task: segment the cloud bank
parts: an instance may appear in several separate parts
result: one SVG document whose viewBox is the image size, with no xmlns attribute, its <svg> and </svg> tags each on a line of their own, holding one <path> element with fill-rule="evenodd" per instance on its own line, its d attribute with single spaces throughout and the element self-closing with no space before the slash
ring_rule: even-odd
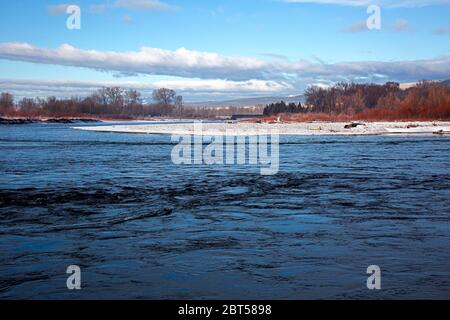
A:
<svg viewBox="0 0 450 320">
<path fill-rule="evenodd" d="M 304 60 L 295 61 L 273 60 L 264 60 L 251 57 L 226 56 L 217 53 L 194 51 L 183 48 L 173 51 L 157 48 L 144 47 L 137 51 L 120 52 L 110 51 L 84 50 L 65 44 L 55 49 L 42 48 L 26 43 L 0 43 L 0 59 L 4 59 L 36 63 L 78 67 L 129 74 L 138 74 L 172 76 L 186 78 L 211 79 L 219 79 L 233 81 L 239 81 L 260 80 L 292 83 L 306 79 L 323 79 L 327 81 L 353 81 L 361 79 L 372 79 L 374 76 L 381 79 L 400 81 L 414 81 L 422 79 L 439 79 L 448 77 L 450 73 L 450 55 L 443 56 L 432 59 L 397 61 L 354 61 L 334 63 L 328 63 L 312 62 Z"/>
<path fill-rule="evenodd" d="M 236 81 L 218 80 L 184 79 L 158 81 L 151 83 L 136 81 L 81 81 L 59 80 L 32 80 L 0 79 L 0 92 L 9 92 L 18 98 L 27 97 L 43 97 L 54 96 L 58 97 L 87 96 L 99 88 L 104 87 L 114 87 L 116 86 L 128 89 L 134 89 L 140 91 L 144 97 L 151 97 L 154 89 L 164 87 L 174 89 L 179 93 L 189 97 L 187 100 L 209 99 L 211 96 L 215 96 L 219 99 L 260 95 L 264 96 L 269 95 L 285 93 L 292 89 L 288 84 L 270 81 L 254 80 L 235 82 Z"/>
</svg>

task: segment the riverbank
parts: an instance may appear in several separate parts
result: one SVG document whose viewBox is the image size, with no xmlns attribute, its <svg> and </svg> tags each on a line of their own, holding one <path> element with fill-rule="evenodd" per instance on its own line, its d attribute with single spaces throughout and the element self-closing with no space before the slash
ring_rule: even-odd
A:
<svg viewBox="0 0 450 320">
<path fill-rule="evenodd" d="M 99 123 L 103 121 L 99 119 L 85 118 L 4 118 L 0 117 L 0 125 L 18 125 L 22 124 L 41 123 L 60 123 L 65 124 L 78 123 L 82 122 L 83 123 Z"/>
<path fill-rule="evenodd" d="M 135 125 L 120 125 L 88 127 L 74 127 L 74 129 L 87 131 L 125 133 L 146 134 L 203 135 L 218 135 L 245 136 L 277 133 L 280 135 L 303 135 L 307 136 L 324 135 L 370 135 L 393 134 L 450 134 L 450 122 L 439 122 L 360 122 L 356 123 L 338 122 L 316 122 L 294 123 L 251 123 L 247 122 L 231 123 L 203 123 L 195 125 L 194 123 Z"/>
</svg>

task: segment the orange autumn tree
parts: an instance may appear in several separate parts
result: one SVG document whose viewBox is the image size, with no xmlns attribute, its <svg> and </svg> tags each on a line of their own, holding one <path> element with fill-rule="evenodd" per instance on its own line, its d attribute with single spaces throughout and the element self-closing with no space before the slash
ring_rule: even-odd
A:
<svg viewBox="0 0 450 320">
<path fill-rule="evenodd" d="M 450 120 L 450 91 L 449 87 L 439 82 L 430 82 L 424 81 L 419 83 L 415 86 L 404 90 L 400 89 L 399 84 L 390 82 L 383 85 L 369 84 L 345 84 L 341 83 L 329 88 L 309 88 L 306 92 L 306 104 L 308 107 L 307 111 L 312 114 L 315 114 L 315 118 L 324 118 L 317 115 L 322 113 L 333 116 L 334 119 L 344 119 L 348 117 L 352 119 L 371 120 Z M 304 115 L 300 115 L 296 118 L 311 118 Z M 291 120 L 296 117 L 289 116 Z"/>
</svg>

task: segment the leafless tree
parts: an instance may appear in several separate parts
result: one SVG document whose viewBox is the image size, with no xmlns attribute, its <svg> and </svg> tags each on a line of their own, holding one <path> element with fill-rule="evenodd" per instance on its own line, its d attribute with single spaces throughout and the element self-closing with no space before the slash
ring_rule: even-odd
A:
<svg viewBox="0 0 450 320">
<path fill-rule="evenodd" d="M 9 93 L 1 93 L 0 98 L 0 114 L 4 114 L 6 115 L 14 111 L 14 97 Z"/>
<path fill-rule="evenodd" d="M 176 92 L 173 90 L 165 88 L 159 88 L 161 89 L 154 90 L 153 93 L 153 100 L 157 103 L 166 106 L 174 105 L 176 98 Z"/>
</svg>

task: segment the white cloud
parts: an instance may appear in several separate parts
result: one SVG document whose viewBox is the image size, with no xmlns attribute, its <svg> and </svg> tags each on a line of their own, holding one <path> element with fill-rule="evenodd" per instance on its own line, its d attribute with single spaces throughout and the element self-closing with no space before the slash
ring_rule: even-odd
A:
<svg viewBox="0 0 450 320">
<path fill-rule="evenodd" d="M 157 0 L 115 0 L 117 1 L 90 5 L 89 10 L 92 13 L 103 13 L 110 9 L 115 9 L 113 8 L 121 9 L 141 11 L 175 11 L 179 8 Z M 56 6 L 51 6 L 55 8 L 64 5 L 60 5 Z"/>
<path fill-rule="evenodd" d="M 133 23 L 133 19 L 132 16 L 128 15 L 124 15 L 122 18 L 122 22 L 126 24 L 131 24 Z"/>
<path fill-rule="evenodd" d="M 62 15 L 66 14 L 67 7 L 71 5 L 69 4 L 58 4 L 54 5 L 49 5 L 47 8 L 49 13 L 53 15 Z"/>
<path fill-rule="evenodd" d="M 89 6 L 89 12 L 96 14 L 98 14 L 103 13 L 109 9 L 109 5 L 107 4 L 93 4 Z"/>
<path fill-rule="evenodd" d="M 398 19 L 394 22 L 393 27 L 393 29 L 394 31 L 399 32 L 412 31 L 412 29 L 408 21 L 403 19 Z"/>
<path fill-rule="evenodd" d="M 350 6 L 368 6 L 373 4 L 377 4 L 384 7 L 389 7 L 393 8 L 398 7 L 420 7 L 432 5 L 441 5 L 450 4 L 450 0 L 283 0 L 283 2 L 294 3 L 309 3 L 326 4 L 330 4 Z"/>
<path fill-rule="evenodd" d="M 435 34 L 442 35 L 450 34 L 450 27 L 441 27 L 434 30 L 434 32 Z"/>
<path fill-rule="evenodd" d="M 397 61 L 354 61 L 334 63 L 324 63 L 301 60 L 293 62 L 288 60 L 264 60 L 248 57 L 225 56 L 217 53 L 194 51 L 183 48 L 173 51 L 156 48 L 143 47 L 138 51 L 121 52 L 89 50 L 84 50 L 65 44 L 55 49 L 39 48 L 26 43 L 0 43 L 0 59 L 4 59 L 37 63 L 80 67 L 126 74 L 139 74 L 173 76 L 187 78 L 212 79 L 219 79 L 235 81 L 248 81 L 252 79 L 292 83 L 296 81 L 319 78 L 330 81 L 356 81 L 360 79 L 381 78 L 396 81 L 414 81 L 422 79 L 434 79 L 447 78 L 450 73 L 450 56 L 443 56 L 432 59 Z"/>
<path fill-rule="evenodd" d="M 343 30 L 345 32 L 353 33 L 360 32 L 370 31 L 367 26 L 367 22 L 365 21 L 359 21 L 357 22 L 356 22 L 351 25 Z"/>
<path fill-rule="evenodd" d="M 166 75 L 186 77 L 213 78 L 219 78 L 235 80 L 247 80 L 253 78 L 252 74 L 260 76 L 266 62 L 251 58 L 229 57 L 214 53 L 193 51 L 182 48 L 172 51 L 156 48 L 143 47 L 139 51 L 129 52 L 98 51 L 94 50 L 84 50 L 65 44 L 56 49 L 39 48 L 26 43 L 0 43 L 0 58 L 38 63 L 82 67 L 94 69 L 132 73 Z"/>
<path fill-rule="evenodd" d="M 114 4 L 115 7 L 128 9 L 133 10 L 173 10 L 176 8 L 157 0 L 116 0 Z"/>
</svg>

